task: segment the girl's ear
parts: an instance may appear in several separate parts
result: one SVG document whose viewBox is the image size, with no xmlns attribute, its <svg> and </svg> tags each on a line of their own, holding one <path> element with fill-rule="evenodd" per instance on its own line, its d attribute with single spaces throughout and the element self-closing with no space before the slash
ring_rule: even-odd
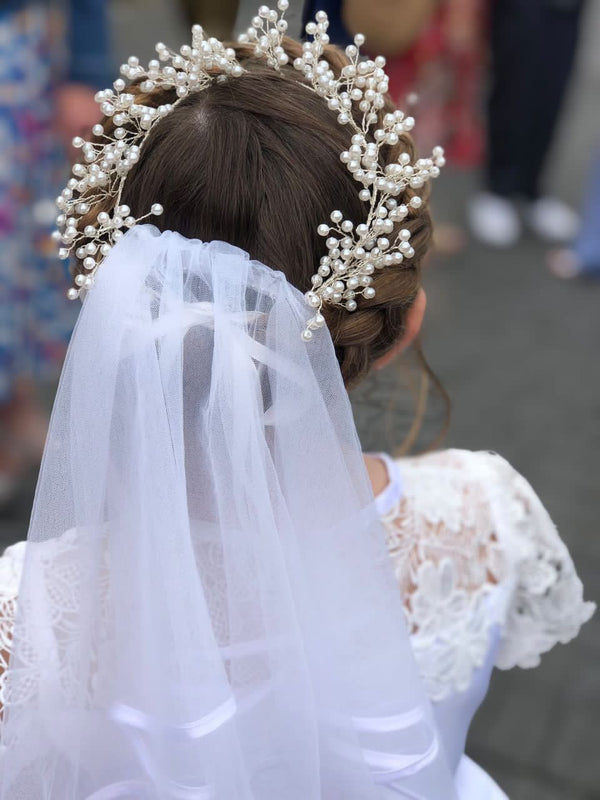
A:
<svg viewBox="0 0 600 800">
<path fill-rule="evenodd" d="M 407 313 L 404 331 L 401 336 L 389 351 L 374 362 L 374 369 L 379 370 L 385 367 L 399 354 L 408 348 L 418 335 L 421 329 L 426 308 L 427 300 L 424 289 L 420 288 L 411 307 Z"/>
</svg>

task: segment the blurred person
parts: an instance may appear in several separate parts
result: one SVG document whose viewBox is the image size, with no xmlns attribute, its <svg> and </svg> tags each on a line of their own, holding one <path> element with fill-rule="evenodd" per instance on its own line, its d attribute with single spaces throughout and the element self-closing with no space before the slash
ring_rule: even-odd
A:
<svg viewBox="0 0 600 800">
<path fill-rule="evenodd" d="M 586 199 L 583 207 L 581 228 L 576 238 L 569 247 L 558 249 L 550 253 L 548 257 L 548 268 L 557 278 L 568 279 L 584 277 L 600 278 L 600 152 L 597 151 L 590 176 Z"/>
<path fill-rule="evenodd" d="M 419 147 L 426 150 L 437 144 L 443 144 L 448 163 L 463 167 L 479 165 L 483 149 L 482 119 L 479 111 L 485 67 L 485 0 L 375 0 L 367 4 L 362 0 L 330 0 L 324 4 L 332 20 L 331 40 L 342 47 L 348 44 L 356 33 L 364 34 L 370 48 L 386 57 L 392 99 L 404 108 L 415 104 L 419 123 L 416 138 Z M 305 6 L 305 15 L 309 15 L 321 5 L 318 0 L 310 0 Z"/>
<path fill-rule="evenodd" d="M 420 148 L 429 149 L 436 143 L 443 144 L 449 164 L 467 168 L 480 164 L 483 152 L 483 132 L 480 108 L 486 61 L 486 0 L 406 0 L 400 2 L 384 0 L 369 4 L 356 0 L 343 0 L 342 15 L 347 31 L 364 33 L 373 48 L 387 56 L 387 69 L 390 79 L 390 92 L 395 102 L 403 106 L 414 97 L 417 104 L 415 110 L 419 121 L 417 139 Z"/>
<path fill-rule="evenodd" d="M 584 0 L 493 0 L 490 4 L 491 84 L 488 108 L 488 139 L 483 190 L 471 199 L 468 209 L 470 228 L 477 239 L 490 246 L 509 247 L 519 241 L 523 221 L 534 234 L 545 241 L 566 242 L 575 236 L 579 222 L 576 213 L 558 198 L 545 194 L 542 185 L 543 172 L 561 110 L 576 54 L 580 21 Z"/>
<path fill-rule="evenodd" d="M 330 0 L 324 5 L 332 17 L 332 41 L 342 45 L 348 44 L 356 33 L 365 34 L 369 47 L 386 56 L 391 96 L 396 103 L 417 117 L 416 140 L 420 149 L 429 150 L 436 144 L 443 144 L 449 165 L 466 169 L 480 165 L 484 150 L 483 116 L 481 110 L 486 67 L 487 0 L 375 0 L 369 4 L 361 0 Z M 434 235 L 435 250 L 442 254 L 451 254 L 461 250 L 467 244 L 463 227 L 438 221 Z M 306 7 L 313 11 L 320 5 L 318 0 L 310 0 Z"/>
<path fill-rule="evenodd" d="M 4 0 L 0 6 L 0 507 L 14 495 L 24 471 L 40 459 L 47 423 L 36 397 L 34 378 L 54 378 L 61 362 L 74 319 L 64 294 L 64 272 L 49 234 L 56 214 L 54 200 L 66 169 L 65 152 L 73 136 L 89 128 L 99 115 L 93 94 L 106 80 L 108 65 L 107 3 L 103 0 L 72 0 L 68 5 L 24 0 Z"/>
<path fill-rule="evenodd" d="M 495 453 L 452 450 L 399 459 L 362 452 L 346 391 L 391 362 L 417 339 L 427 304 L 420 277 L 430 241 L 429 185 L 445 164 L 441 147 L 418 159 L 409 122 L 389 100 L 382 60 L 362 60 L 355 46 L 345 53 L 327 43 L 327 15 L 319 12 L 304 45 L 284 36 L 286 20 L 264 5 L 245 41 L 228 48 L 194 30 L 192 44 L 170 53 L 163 44 L 147 72 L 132 58 L 121 83 L 99 98 L 106 116 L 90 141 L 77 141 L 88 165 L 73 172 L 82 183 L 61 204 L 76 220 L 60 227 L 63 246 L 74 255 L 71 297 L 84 300 L 59 387 L 27 542 L 15 545 L 0 559 L 0 639 L 12 653 L 0 652 L 0 695 L 6 715 L 1 729 L 0 800 L 197 797 L 231 800 L 364 800 L 405 797 L 427 800 L 505 800 L 505 793 L 463 752 L 471 718 L 487 693 L 493 667 L 536 666 L 543 652 L 572 638 L 592 612 L 566 548 L 532 487 Z M 108 165 L 107 184 L 86 183 L 100 163 Z"/>
</svg>

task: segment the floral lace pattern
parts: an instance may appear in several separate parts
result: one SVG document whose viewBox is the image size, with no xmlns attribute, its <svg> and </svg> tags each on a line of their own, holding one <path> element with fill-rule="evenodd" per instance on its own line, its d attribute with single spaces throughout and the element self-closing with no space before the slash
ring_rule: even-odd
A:
<svg viewBox="0 0 600 800">
<path fill-rule="evenodd" d="M 504 459 L 492 453 L 452 450 L 397 461 L 404 489 L 401 499 L 382 516 L 395 573 L 405 600 L 405 614 L 418 664 L 432 701 L 440 701 L 452 693 L 466 690 L 474 670 L 486 661 L 492 625 L 500 624 L 502 635 L 495 666 L 502 668 L 537 666 L 542 653 L 577 636 L 580 626 L 593 614 L 594 604 L 582 602 L 583 590 L 571 559 L 550 518 L 531 487 Z"/>
<path fill-rule="evenodd" d="M 452 450 L 398 461 L 403 487 L 402 497 L 382 516 L 396 578 L 405 599 L 405 614 L 419 668 L 432 701 L 440 701 L 452 693 L 463 691 L 469 686 L 474 669 L 482 665 L 488 655 L 491 627 L 499 623 L 503 635 L 495 665 L 502 669 L 537 666 L 542 653 L 573 638 L 594 611 L 594 604 L 582 601 L 583 589 L 568 553 L 548 515 L 529 484 L 501 458 L 495 454 Z M 20 702 L 36 689 L 39 663 L 12 664 L 8 670 L 19 580 L 27 543 L 21 542 L 7 549 L 0 559 L 0 704 Z M 52 599 L 52 625 L 65 635 L 59 637 L 68 650 L 69 630 L 78 612 L 73 606 L 74 587 L 86 578 L 73 569 L 74 531 L 69 531 L 60 538 L 37 546 L 35 554 L 45 591 Z M 102 601 L 106 616 L 101 631 L 96 631 L 90 657 L 94 657 L 95 647 L 110 647 L 110 612 Z M 87 689 L 98 701 L 102 688 L 97 685 Z M 61 663 L 77 663 L 67 652 L 60 655 Z M 77 684 L 65 673 L 65 691 Z M 100 594 L 104 597 L 108 587 L 99 585 Z"/>
<path fill-rule="evenodd" d="M 61 689 L 66 704 L 76 700 L 79 693 L 84 692 L 89 702 L 102 703 L 102 673 L 92 668 L 93 685 L 81 686 L 77 678 L 81 655 L 78 648 L 79 639 L 72 632 L 79 630 L 79 600 L 82 584 L 97 588 L 101 614 L 98 628 L 90 632 L 86 657 L 92 663 L 111 663 L 110 657 L 105 657 L 111 646 L 112 638 L 110 629 L 112 616 L 108 601 L 107 570 L 101 567 L 95 575 L 87 574 L 79 560 L 78 536 L 76 530 L 68 530 L 59 538 L 29 546 L 24 541 L 6 549 L 0 561 L 0 707 L 15 706 L 31 700 L 43 682 L 44 668 L 47 662 L 40 663 L 40 653 L 44 653 L 44 658 L 60 662 Z M 25 557 L 32 560 L 38 579 L 34 588 L 35 597 L 18 595 L 20 578 Z M 38 608 L 41 603 L 48 610 L 48 616 L 38 626 L 29 621 L 37 616 L 26 612 L 32 601 Z M 21 645 L 8 667 L 8 659 L 10 655 L 13 632 L 20 637 Z M 17 613 L 17 595 L 19 604 L 25 611 L 22 620 Z M 52 635 L 48 638 L 47 625 L 52 625 Z M 45 642 L 46 647 L 39 647 L 40 642 Z"/>
<path fill-rule="evenodd" d="M 16 610 L 16 602 L 19 583 L 26 546 L 26 542 L 20 542 L 4 550 L 4 554 L 0 559 L 0 704 L 4 706 L 4 685 L 12 644 L 13 628 Z"/>
</svg>

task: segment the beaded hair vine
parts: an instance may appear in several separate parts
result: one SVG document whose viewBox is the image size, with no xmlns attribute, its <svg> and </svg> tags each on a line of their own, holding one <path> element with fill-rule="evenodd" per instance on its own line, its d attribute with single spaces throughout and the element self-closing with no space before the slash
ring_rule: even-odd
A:
<svg viewBox="0 0 600 800">
<path fill-rule="evenodd" d="M 437 177 L 445 161 L 442 147 L 434 148 L 431 157 L 418 159 L 413 165 L 409 153 L 401 153 L 396 161 L 382 166 L 378 158 L 382 147 L 398 145 L 401 135 L 412 130 L 415 120 L 398 110 L 385 114 L 379 125 L 379 113 L 384 107 L 388 84 L 384 58 L 361 59 L 359 49 L 365 39 L 359 33 L 345 51 L 349 61 L 337 78 L 322 53 L 329 42 L 327 14 L 321 10 L 305 29 L 311 40 L 303 42 L 302 55 L 293 61 L 293 68 L 303 74 L 306 88 L 321 96 L 342 125 L 349 126 L 353 133 L 349 149 L 339 156 L 360 187 L 358 197 L 370 206 L 365 222 L 356 226 L 337 209 L 331 213 L 330 221 L 317 226 L 328 252 L 323 255 L 305 300 L 314 312 L 301 336 L 309 342 L 314 330 L 326 324 L 321 310 L 325 303 L 355 311 L 358 297 L 374 298 L 373 275 L 376 270 L 397 265 L 414 256 L 409 230 L 402 227 L 392 239 L 388 238 L 409 213 L 423 204 L 420 195 L 414 194 L 407 205 L 395 199 L 408 187 L 419 191 L 429 179 Z M 124 78 L 138 83 L 142 92 L 150 93 L 155 89 L 174 89 L 177 97 L 173 103 L 152 107 L 138 103 L 122 77 L 115 81 L 112 88 L 97 92 L 96 99 L 105 117 L 111 117 L 116 129 L 109 135 L 101 124 L 93 126 L 94 142 L 75 137 L 72 145 L 82 151 L 83 159 L 72 167 L 72 177 L 57 200 L 58 210 L 56 238 L 61 244 L 59 255 L 65 260 L 73 254 L 82 262 L 84 272 L 75 276 L 75 285 L 67 293 L 72 300 L 91 287 L 97 269 L 126 231 L 148 217 L 163 214 L 163 206 L 155 201 L 145 215 L 135 218 L 120 200 L 128 173 L 137 162 L 150 131 L 188 95 L 208 88 L 214 81 L 243 76 L 245 70 L 237 60 L 235 51 L 214 38 L 207 38 L 201 26 L 194 25 L 192 44 L 182 46 L 178 54 L 160 42 L 156 46 L 158 58 L 149 62 L 145 70 L 133 56 L 120 69 Z M 282 43 L 288 26 L 284 17 L 290 0 L 277 0 L 277 11 L 262 5 L 248 30 L 238 41 L 254 46 L 254 54 L 278 72 L 290 61 Z M 79 228 L 79 222 L 94 206 L 115 200 L 111 211 L 99 211 L 95 223 Z"/>
</svg>

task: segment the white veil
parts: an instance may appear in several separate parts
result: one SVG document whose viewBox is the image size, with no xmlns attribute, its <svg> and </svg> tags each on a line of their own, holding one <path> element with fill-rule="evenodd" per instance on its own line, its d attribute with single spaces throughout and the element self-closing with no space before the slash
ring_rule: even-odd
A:
<svg viewBox="0 0 600 800">
<path fill-rule="evenodd" d="M 308 345 L 300 338 L 307 312 L 303 296 L 281 274 L 250 260 L 244 252 L 221 242 L 203 243 L 145 225 L 134 228 L 113 248 L 82 308 L 57 395 L 31 523 L 4 702 L 0 798 L 9 800 L 365 800 L 390 796 L 450 800 L 454 793 L 429 706 L 418 677 L 346 394 L 327 329 L 320 330 Z"/>
</svg>

